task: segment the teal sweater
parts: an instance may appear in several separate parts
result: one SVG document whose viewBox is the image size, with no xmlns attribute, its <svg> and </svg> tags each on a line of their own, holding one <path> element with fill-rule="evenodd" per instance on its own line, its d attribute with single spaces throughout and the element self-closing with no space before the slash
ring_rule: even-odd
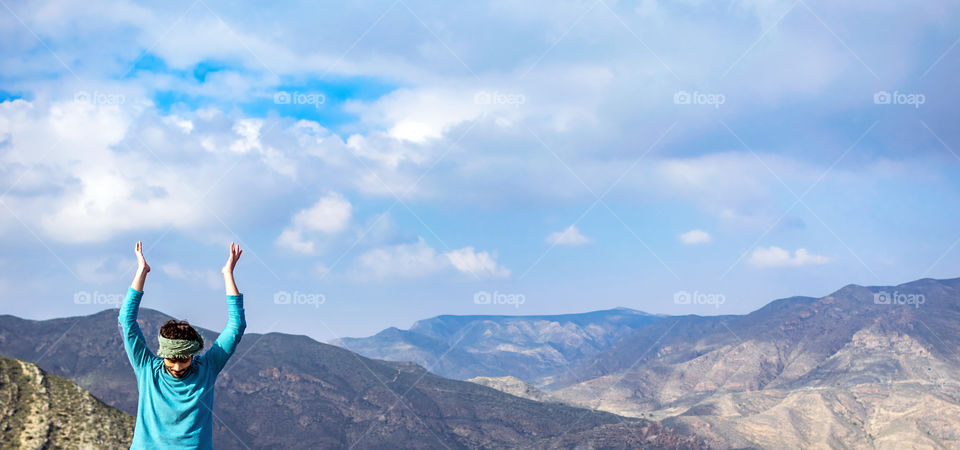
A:
<svg viewBox="0 0 960 450">
<path fill-rule="evenodd" d="M 143 292 L 130 287 L 120 309 L 118 318 L 126 352 L 133 368 L 137 380 L 139 396 L 135 430 L 131 448 L 141 449 L 166 448 L 193 448 L 212 449 L 214 386 L 217 376 L 237 347 L 246 326 L 243 306 L 242 295 L 227 295 L 228 320 L 224 330 L 204 354 L 194 357 L 189 370 L 182 378 L 175 378 L 164 369 L 163 360 L 149 350 L 142 332 L 136 320 Z"/>
</svg>

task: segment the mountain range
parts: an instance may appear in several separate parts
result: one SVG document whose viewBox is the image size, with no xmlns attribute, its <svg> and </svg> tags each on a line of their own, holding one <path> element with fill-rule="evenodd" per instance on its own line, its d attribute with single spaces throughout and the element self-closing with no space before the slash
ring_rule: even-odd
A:
<svg viewBox="0 0 960 450">
<path fill-rule="evenodd" d="M 657 316 L 626 308 L 619 308 L 576 314 L 519 316 L 499 315 L 443 315 L 415 322 L 408 331 L 392 327 L 366 338 L 342 338 L 328 342 L 368 357 L 393 361 L 412 361 L 444 377 L 463 380 L 474 377 L 498 377 L 513 376 L 538 386 L 549 384 L 567 368 L 589 359 L 635 331 L 662 320 L 665 316 Z"/>
<path fill-rule="evenodd" d="M 960 279 L 923 279 L 895 286 L 846 286 L 822 298 L 798 296 L 776 300 L 749 314 L 705 316 L 656 316 L 624 309 L 560 316 L 442 316 L 417 322 L 410 330 L 389 329 L 369 338 L 343 339 L 335 342 L 364 354 L 392 360 L 412 360 L 436 368 L 452 377 L 469 380 L 519 396 L 597 409 L 621 415 L 659 420 L 682 433 L 699 435 L 714 447 L 755 448 L 802 447 L 897 448 L 918 446 L 960 449 Z M 585 351 L 575 352 L 559 343 L 583 342 Z M 446 352 L 442 362 L 436 363 L 437 352 Z M 637 321 L 623 320 L 626 313 Z"/>
<path fill-rule="evenodd" d="M 529 316 L 439 316 L 416 322 L 409 330 L 390 328 L 369 338 L 346 338 L 325 344 L 300 335 L 248 333 L 217 383 L 215 438 L 219 448 L 280 447 L 554 448 L 559 447 L 608 448 L 661 447 L 666 448 L 960 448 L 960 279 L 923 279 L 895 286 L 848 285 L 824 297 L 780 298 L 749 314 L 664 316 L 622 308 L 578 314 Z M 136 384 L 122 348 L 114 309 L 87 316 L 38 321 L 0 315 L 0 354 L 33 362 L 50 373 L 67 377 L 106 403 L 130 414 L 136 411 Z M 170 317 L 158 311 L 141 308 L 140 325 L 150 336 Z M 200 329 L 209 343 L 217 333 Z"/>
<path fill-rule="evenodd" d="M 960 279 L 940 280 L 924 279 L 896 286 L 847 286 L 823 298 L 795 297 L 777 300 L 750 314 L 727 316 L 676 316 L 646 327 L 562 374 L 546 391 L 567 401 L 625 415 L 658 419 L 680 430 L 700 434 L 715 446 L 772 447 L 842 446 L 852 448 L 960 448 L 960 300 Z"/>
<path fill-rule="evenodd" d="M 645 446 L 660 448 L 706 448 L 699 439 L 679 434 L 654 421 L 521 398 L 478 384 L 439 377 L 412 363 L 372 360 L 341 348 L 316 341 L 305 336 L 280 333 L 247 333 L 218 379 L 214 415 L 214 441 L 217 448 L 548 448 L 582 446 L 586 448 L 619 448 Z M 8 315 L 0 316 L 0 355 L 35 362 L 46 371 L 71 379 L 110 406 L 134 415 L 137 409 L 137 385 L 120 339 L 116 308 L 90 315 L 39 321 L 27 320 Z M 156 310 L 141 307 L 139 323 L 146 336 L 154 336 L 162 323 L 172 318 Z M 209 345 L 218 333 L 197 327 Z M 147 338 L 151 350 L 156 351 L 157 340 Z"/>
</svg>

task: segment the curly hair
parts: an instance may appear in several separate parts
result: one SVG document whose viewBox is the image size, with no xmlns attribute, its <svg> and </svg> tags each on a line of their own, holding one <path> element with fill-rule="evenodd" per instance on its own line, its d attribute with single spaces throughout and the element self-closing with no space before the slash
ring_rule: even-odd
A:
<svg viewBox="0 0 960 450">
<path fill-rule="evenodd" d="M 197 332 L 186 320 L 178 321 L 174 319 L 171 319 L 160 327 L 160 335 L 169 339 L 185 339 L 199 341 L 202 339 Z"/>
</svg>

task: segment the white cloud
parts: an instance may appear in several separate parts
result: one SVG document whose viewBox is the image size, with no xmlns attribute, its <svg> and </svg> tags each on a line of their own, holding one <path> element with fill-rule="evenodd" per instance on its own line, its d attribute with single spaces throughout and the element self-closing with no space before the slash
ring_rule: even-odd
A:
<svg viewBox="0 0 960 450">
<path fill-rule="evenodd" d="M 681 242 L 688 245 L 693 245 L 711 242 L 712 238 L 709 233 L 698 229 L 696 229 L 681 234 L 678 236 Z"/>
<path fill-rule="evenodd" d="M 448 252 L 445 255 L 456 269 L 464 273 L 473 274 L 480 278 L 503 278 L 509 276 L 510 270 L 497 264 L 495 260 L 496 255 L 492 255 L 486 251 L 476 252 L 472 246 Z"/>
<path fill-rule="evenodd" d="M 299 228 L 311 231 L 320 231 L 326 233 L 335 233 L 344 229 L 350 220 L 352 211 L 352 204 L 340 194 L 336 192 L 331 192 L 319 200 L 310 208 L 300 211 L 293 219 L 293 224 Z"/>
<path fill-rule="evenodd" d="M 17 100 L 0 103 L 0 134 L 8 134 L 13 137 L 0 156 L 0 167 L 7 169 L 15 168 L 18 176 L 5 181 L 10 190 L 4 199 L 31 230 L 59 241 L 73 243 L 101 242 L 123 231 L 147 227 L 163 229 L 170 227 L 195 229 L 205 218 L 213 219 L 195 199 L 197 179 L 214 179 L 211 173 L 209 177 L 198 176 L 197 167 L 180 168 L 170 159 L 170 165 L 164 164 L 169 156 L 161 149 L 150 155 L 143 142 L 151 139 L 144 131 L 142 139 L 130 135 L 134 122 L 146 112 L 145 107 L 132 101 L 116 105 L 99 105 L 71 100 L 48 104 Z M 128 149 L 135 146 L 141 153 L 134 156 L 117 148 Z M 173 127 L 158 120 L 157 127 Z"/>
<path fill-rule="evenodd" d="M 376 248 L 366 252 L 357 259 L 353 274 L 354 278 L 367 279 L 380 279 L 390 277 L 404 277 L 409 278 L 433 275 L 449 270 L 455 270 L 461 273 L 475 275 L 480 278 L 497 278 L 509 276 L 510 270 L 498 264 L 495 259 L 497 255 L 484 251 L 478 252 L 471 246 L 444 253 L 438 252 L 420 237 L 417 242 Z"/>
<path fill-rule="evenodd" d="M 306 238 L 301 230 L 289 228 L 285 228 L 275 241 L 275 244 L 281 247 L 289 249 L 300 253 L 309 254 L 313 253 L 315 246 L 313 241 Z"/>
<path fill-rule="evenodd" d="M 374 162 L 379 166 L 383 166 L 395 170 L 401 163 L 408 162 L 418 165 L 427 160 L 423 149 L 415 145 L 408 145 L 381 132 L 373 132 L 367 135 L 355 134 L 348 137 L 346 145 L 357 155 Z"/>
<path fill-rule="evenodd" d="M 178 263 L 168 263 L 161 266 L 162 272 L 171 278 L 196 282 L 201 282 L 213 289 L 223 286 L 223 280 L 221 274 L 211 269 L 203 270 L 191 270 L 182 268 Z"/>
<path fill-rule="evenodd" d="M 237 121 L 233 128 L 239 138 L 230 145 L 230 150 L 240 153 L 245 153 L 253 149 L 261 150 L 262 146 L 260 140 L 260 132 L 263 125 L 263 121 L 258 119 L 243 119 Z"/>
<path fill-rule="evenodd" d="M 485 114 L 496 113 L 501 124 L 506 125 L 518 119 L 525 111 L 520 108 L 526 101 L 526 96 L 517 88 L 478 87 L 471 79 L 471 83 L 398 89 L 370 103 L 348 102 L 345 110 L 361 115 L 364 121 L 381 125 L 386 129 L 388 135 L 399 140 L 420 143 L 443 136 L 449 127 L 478 117 Z"/>
<path fill-rule="evenodd" d="M 264 145 L 260 138 L 265 122 L 261 119 L 240 119 L 235 122 L 232 128 L 237 137 L 228 145 L 231 151 L 244 154 L 254 150 L 258 152 L 264 165 L 279 174 L 287 176 L 296 181 L 297 175 L 297 164 L 282 152 L 270 146 Z M 183 128 L 178 122 L 174 122 L 179 127 Z"/>
<path fill-rule="evenodd" d="M 126 231 L 150 229 L 189 232 L 255 217 L 276 217 L 271 205 L 303 194 L 292 189 L 331 189 L 383 196 L 410 195 L 426 201 L 455 199 L 471 204 L 532 204 L 544 211 L 564 201 L 568 205 L 588 195 L 555 160 L 554 151 L 590 186 L 603 189 L 649 144 L 673 119 L 673 108 L 686 132 L 673 132 L 612 190 L 611 197 L 633 195 L 685 206 L 691 202 L 718 215 L 730 228 L 767 227 L 783 210 L 779 177 L 794 188 L 808 186 L 824 171 L 803 151 L 803 160 L 780 157 L 748 128 L 764 100 L 798 98 L 815 111 L 863 100 L 857 95 L 833 96 L 863 79 L 865 68 L 802 8 L 745 55 L 743 49 L 792 3 L 788 0 L 738 0 L 743 9 L 722 7 L 720 20 L 700 21 L 685 8 L 647 0 L 638 15 L 621 14 L 630 27 L 671 30 L 649 43 L 664 59 L 638 58 L 615 15 L 591 14 L 571 30 L 568 25 L 582 12 L 580 3 L 499 2 L 474 8 L 454 26 L 435 9 L 417 11 L 444 39 L 442 45 L 414 16 L 392 12 L 350 54 L 338 59 L 356 36 L 348 31 L 369 25 L 369 11 L 354 5 L 321 17 L 329 34 L 309 33 L 316 22 L 295 19 L 316 16 L 295 8 L 275 11 L 288 32 L 276 35 L 273 24 L 244 9 L 216 9 L 223 20 L 201 7 L 182 17 L 183 9 L 161 5 L 145 8 L 122 2 L 94 15 L 81 4 L 22 4 L 16 11 L 66 61 L 87 61 L 72 67 L 86 83 L 100 83 L 83 89 L 124 93 L 128 102 L 116 108 L 50 100 L 70 98 L 78 83 L 16 23 L 0 32 L 9 45 L 0 63 L 11 69 L 9 92 L 29 92 L 31 100 L 0 103 L 0 187 L 20 181 L 4 200 L 32 231 L 67 242 L 101 242 Z M 348 116 L 343 128 L 354 134 L 347 140 L 309 120 L 287 128 L 270 113 L 265 119 L 244 118 L 240 112 L 222 113 L 213 106 L 189 112 L 190 105 L 170 105 L 168 120 L 148 102 L 158 90 L 216 105 L 233 105 L 264 97 L 282 79 L 329 70 L 350 83 L 380 80 L 403 89 L 344 108 L 361 118 L 357 124 Z M 724 105 L 730 124 L 758 154 L 727 151 L 742 148 L 725 129 L 703 127 L 692 108 L 674 108 L 668 96 L 679 88 L 667 64 L 684 80 L 703 80 L 708 70 L 717 75 L 735 61 L 734 72 L 716 87 L 731 101 Z M 884 58 L 863 58 L 893 86 L 915 58 L 929 65 L 918 45 L 885 46 L 910 34 L 881 36 L 876 48 L 896 48 Z M 205 82 L 138 68 L 127 78 L 116 80 L 141 53 L 144 47 L 167 67 L 188 73 L 199 61 L 229 61 L 237 66 L 209 74 Z M 292 222 L 276 233 L 278 245 L 303 253 L 315 253 L 325 226 Z M 883 1 L 883 14 L 906 13 L 905 28 L 924 29 L 917 12 L 939 21 L 955 16 L 956 7 L 932 3 L 905 8 Z M 502 273 L 486 252 L 462 252 L 446 259 L 455 268 Z M 524 104 L 481 107 L 472 95 L 481 90 L 525 95 Z M 818 10 L 830 23 L 842 23 L 861 9 L 837 5 Z M 824 184 L 842 176 L 871 180 L 869 169 L 838 165 Z M 534 59 L 567 30 L 571 42 L 590 40 L 590 47 L 558 45 L 542 61 Z M 574 244 L 583 236 L 573 227 L 551 236 L 557 244 Z M 868 40 L 869 22 L 851 22 L 850 36 Z M 24 231 L 11 215 L 0 215 L 0 226 Z M 499 32 L 490 39 L 475 40 L 476 32 L 495 26 Z M 844 139 L 827 136 L 827 151 L 856 132 L 843 129 Z M 763 19 L 760 25 L 736 16 L 743 10 Z M 803 257 L 786 254 L 786 261 L 818 261 L 804 251 Z M 946 59 L 931 74 L 951 72 Z M 634 6 L 623 3 L 610 6 L 621 13 Z M 681 41 L 683 52 L 664 51 Z M 153 151 L 146 151 L 135 136 L 143 137 Z M 223 189 L 205 194 L 215 180 Z M 477 127 L 457 140 L 474 119 Z M 710 9 L 711 2 L 685 2 Z M 281 116 L 297 112 L 276 108 Z M 816 148 L 792 141 L 795 148 Z"/>
<path fill-rule="evenodd" d="M 390 277 L 418 277 L 433 274 L 445 268 L 448 261 L 433 248 L 427 244 L 421 236 L 416 243 L 394 245 L 370 250 L 361 255 L 357 260 L 357 267 L 354 274 L 361 278 L 371 278 L 378 279 Z"/>
<path fill-rule="evenodd" d="M 461 91 L 442 89 L 425 89 L 413 90 L 401 89 L 377 100 L 371 112 L 381 116 L 384 123 L 389 124 L 388 134 L 395 138 L 419 143 L 428 139 L 440 137 L 448 126 L 477 116 L 480 112 L 479 108 Z"/>
<path fill-rule="evenodd" d="M 768 248 L 759 247 L 755 249 L 750 256 L 749 261 L 753 266 L 762 268 L 769 267 L 795 267 L 807 265 L 820 265 L 825 264 L 830 261 L 828 257 L 809 253 L 806 249 L 800 248 L 795 251 L 793 256 L 790 255 L 789 251 L 776 246 L 772 246 Z"/>
<path fill-rule="evenodd" d="M 313 189 L 312 180 L 296 180 L 296 169 L 315 162 L 309 176 L 325 180 L 324 186 L 349 186 L 357 167 L 343 164 L 337 152 L 344 148 L 341 141 L 318 126 L 308 133 L 307 122 L 273 118 L 267 126 L 263 121 L 232 117 L 212 107 L 192 111 L 178 110 L 176 115 L 165 116 L 151 104 L 136 100 L 133 94 L 98 87 L 100 92 L 120 92 L 127 100 L 116 105 L 73 100 L 51 102 L 43 95 L 32 101 L 19 99 L 0 103 L 0 182 L 9 189 L 3 200 L 23 222 L 23 226 L 12 217 L 0 217 L 0 229 L 25 226 L 42 238 L 71 243 L 102 242 L 126 231 L 179 231 L 201 236 L 218 232 L 225 223 L 233 223 L 237 217 L 276 214 L 278 198 L 288 199 L 291 188 L 301 185 Z M 261 132 L 268 126 L 274 131 L 268 144 Z"/>
<path fill-rule="evenodd" d="M 330 192 L 308 208 L 304 209 L 295 214 L 290 223 L 281 233 L 275 242 L 279 246 L 303 253 L 313 253 L 315 249 L 314 241 L 308 235 L 315 233 L 335 234 L 345 229 L 348 225 L 352 216 L 352 204 L 338 192 Z"/>
<path fill-rule="evenodd" d="M 574 225 L 571 225 L 561 232 L 555 232 L 550 234 L 546 239 L 547 242 L 556 245 L 569 245 L 573 246 L 585 244 L 591 241 L 590 239 L 581 234 L 578 228 Z"/>
<path fill-rule="evenodd" d="M 191 120 L 181 118 L 175 115 L 172 115 L 164 118 L 164 122 L 175 126 L 187 134 L 193 131 L 194 125 Z"/>
</svg>

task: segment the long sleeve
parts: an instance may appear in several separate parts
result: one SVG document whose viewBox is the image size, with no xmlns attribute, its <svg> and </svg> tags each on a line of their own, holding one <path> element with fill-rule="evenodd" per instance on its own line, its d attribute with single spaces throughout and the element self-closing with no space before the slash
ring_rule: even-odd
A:
<svg viewBox="0 0 960 450">
<path fill-rule="evenodd" d="M 143 368 L 148 367 L 152 359 L 156 357 L 148 348 L 142 332 L 137 322 L 139 307 L 143 292 L 137 290 L 132 287 L 128 287 L 128 292 L 119 312 L 118 320 L 125 349 L 131 364 L 135 372 L 139 374 Z"/>
<path fill-rule="evenodd" d="M 204 356 L 216 373 L 220 372 L 234 352 L 241 339 L 246 327 L 245 316 L 243 305 L 243 293 L 236 295 L 227 295 L 228 317 L 227 324 L 214 343 Z"/>
</svg>

